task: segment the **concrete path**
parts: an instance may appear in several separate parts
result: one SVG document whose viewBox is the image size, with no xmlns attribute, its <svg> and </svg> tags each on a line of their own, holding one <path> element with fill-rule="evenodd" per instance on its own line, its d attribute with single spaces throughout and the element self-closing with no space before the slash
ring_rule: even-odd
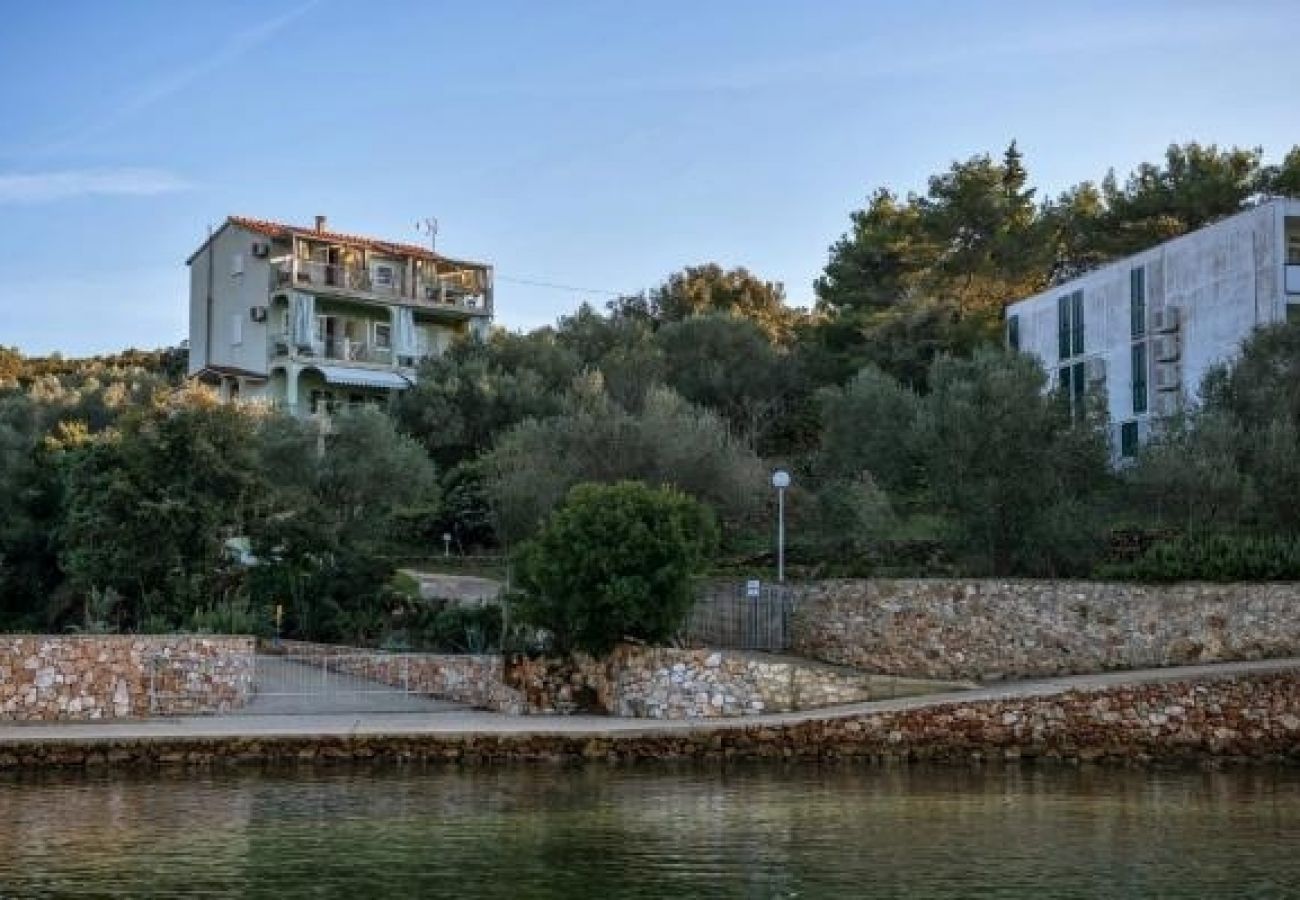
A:
<svg viewBox="0 0 1300 900">
<path fill-rule="evenodd" d="M 13 741 L 67 741 L 142 739 L 335 736 L 364 735 L 512 735 L 627 736 L 793 724 L 944 704 L 1053 695 L 1073 690 L 1094 690 L 1131 684 L 1204 679 L 1300 670 L 1300 657 L 1276 660 L 1206 665 L 1064 677 L 1031 682 L 1007 683 L 978 689 L 848 705 L 795 713 L 771 714 L 733 719 L 672 721 L 590 716 L 554 717 L 519 717 L 476 711 L 441 712 L 435 715 L 390 713 L 195 717 L 89 723 L 0 725 L 0 746 Z"/>
<path fill-rule="evenodd" d="M 469 709 L 465 705 L 401 691 L 381 682 L 296 661 L 289 657 L 258 655 L 256 659 L 256 691 L 251 702 L 236 714 L 281 716 L 304 715 L 326 716 L 337 715 L 434 713 Z"/>
</svg>

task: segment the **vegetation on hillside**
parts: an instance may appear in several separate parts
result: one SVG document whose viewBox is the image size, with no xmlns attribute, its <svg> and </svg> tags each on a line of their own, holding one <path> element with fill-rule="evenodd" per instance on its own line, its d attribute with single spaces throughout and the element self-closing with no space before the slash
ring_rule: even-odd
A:
<svg viewBox="0 0 1300 900">
<path fill-rule="evenodd" d="M 672 273 L 653 291 L 579 309 L 550 327 L 462 342 L 432 361 L 388 416 L 372 412 L 338 416 L 329 432 L 260 407 L 224 407 L 183 384 L 184 351 L 132 352 L 93 360 L 35 359 L 0 347 L 0 629 L 270 628 L 280 606 L 286 636 L 377 642 L 399 629 L 411 645 L 426 644 L 410 630 L 420 617 L 390 584 L 395 557 L 441 552 L 444 531 L 459 552 L 511 553 L 539 543 L 581 484 L 618 484 L 690 498 L 718 524 L 716 566 L 752 573 L 769 564 L 773 510 L 767 471 L 780 464 L 795 474 L 788 500 L 790 564 L 804 573 L 947 572 L 1046 575 L 1120 574 L 1230 577 L 1205 550 L 1233 541 L 1242 574 L 1292 571 L 1300 525 L 1300 327 L 1262 331 L 1236 366 L 1211 375 L 1204 404 L 1168 429 L 1126 470 L 1108 466 L 1108 424 L 1097 410 L 1067 411 L 1032 360 L 999 349 L 1004 303 L 1235 211 L 1268 192 L 1300 192 L 1300 147 L 1268 167 L 1257 150 L 1172 146 L 1162 161 L 1041 198 L 1014 143 L 1002 153 L 958 161 L 915 195 L 877 189 L 832 247 L 809 309 L 787 307 L 784 288 L 745 270 L 704 264 Z M 1157 535 L 1132 559 L 1106 561 L 1112 531 Z M 463 632 L 463 623 L 440 623 L 427 630 Z M 242 546 L 258 564 L 238 562 Z"/>
</svg>

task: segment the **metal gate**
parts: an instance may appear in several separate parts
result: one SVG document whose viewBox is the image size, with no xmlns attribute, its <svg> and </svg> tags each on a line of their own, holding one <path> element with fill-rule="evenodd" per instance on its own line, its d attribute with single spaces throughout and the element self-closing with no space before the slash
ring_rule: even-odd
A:
<svg viewBox="0 0 1300 900">
<path fill-rule="evenodd" d="M 293 654 L 255 654 L 244 659 L 247 670 L 242 697 L 216 711 L 227 714 L 255 714 L 278 715 L 413 712 L 438 712 L 465 709 L 465 705 L 432 697 L 408 655 L 353 651 L 337 653 Z M 159 714 L 195 712 L 184 700 L 185 681 L 157 676 L 151 680 L 151 707 Z"/>
<path fill-rule="evenodd" d="M 791 644 L 792 619 L 796 604 L 795 592 L 786 585 L 738 582 L 734 583 L 710 583 L 701 589 L 688 620 L 686 630 L 688 638 L 694 642 L 720 648 L 776 651 L 788 649 Z"/>
</svg>

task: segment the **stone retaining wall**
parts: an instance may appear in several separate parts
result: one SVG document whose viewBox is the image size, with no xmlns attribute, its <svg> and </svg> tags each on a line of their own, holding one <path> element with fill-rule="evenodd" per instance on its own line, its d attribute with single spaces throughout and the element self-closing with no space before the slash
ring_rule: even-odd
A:
<svg viewBox="0 0 1300 900">
<path fill-rule="evenodd" d="M 809 657 L 875 672 L 927 678 L 984 680 L 1049 676 L 1222 661 L 1239 661 L 1300 655 L 1300 583 L 1139 585 L 1126 583 L 988 580 L 833 580 L 802 585 L 793 627 L 795 651 Z"/>
<path fill-rule="evenodd" d="M 733 652 L 623 646 L 603 660 L 580 656 L 570 660 L 514 658 L 508 661 L 493 655 L 387 654 L 340 646 L 285 641 L 281 651 L 296 658 L 330 660 L 330 666 L 344 672 L 485 709 L 515 714 L 561 714 L 589 712 L 654 719 L 706 719 L 757 715 L 766 712 L 798 711 L 877 698 L 898 690 L 899 684 L 881 685 L 868 674 L 802 661 Z M 903 685 L 909 693 L 917 686 Z"/>
<path fill-rule="evenodd" d="M 811 709 L 869 700 L 883 695 L 867 674 L 802 661 L 729 651 L 623 646 L 601 661 L 582 657 L 566 664 L 551 660 L 519 660 L 510 668 L 510 681 L 521 688 L 532 712 L 596 711 L 619 716 L 658 719 L 699 719 L 726 718 Z"/>
<path fill-rule="evenodd" d="M 717 722 L 685 728 L 649 725 L 634 732 L 366 735 L 211 738 L 22 740 L 20 730 L 0 735 L 0 768 L 56 766 L 209 765 L 222 763 L 348 761 L 492 763 L 515 761 L 737 760 L 741 759 L 911 761 L 959 763 L 1036 759 L 1128 765 L 1221 762 L 1300 763 L 1300 671 L 1141 684 L 1029 697 L 935 704 L 788 723 Z"/>
<path fill-rule="evenodd" d="M 226 711 L 245 705 L 252 685 L 253 638 L 238 637 L 75 635 L 0 635 L 0 721 L 96 720 L 162 714 L 187 714 Z"/>
</svg>

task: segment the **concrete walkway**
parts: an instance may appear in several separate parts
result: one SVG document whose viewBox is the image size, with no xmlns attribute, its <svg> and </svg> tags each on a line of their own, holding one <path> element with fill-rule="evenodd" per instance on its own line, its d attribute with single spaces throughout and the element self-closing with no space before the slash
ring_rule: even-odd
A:
<svg viewBox="0 0 1300 900">
<path fill-rule="evenodd" d="M 1276 660 L 1192 666 L 1075 676 L 1029 682 L 1008 683 L 964 691 L 846 705 L 817 710 L 729 719 L 672 721 L 590 716 L 554 717 L 547 716 L 519 717 L 477 711 L 441 712 L 436 714 L 388 713 L 192 717 L 91 723 L 0 725 L 0 748 L 10 742 L 41 742 L 191 738 L 396 736 L 428 734 L 449 736 L 550 735 L 616 737 L 782 725 L 949 704 L 1055 695 L 1073 690 L 1095 690 L 1134 684 L 1188 680 L 1199 680 L 1300 670 L 1300 657 Z"/>
<path fill-rule="evenodd" d="M 251 702 L 234 715 L 279 716 L 310 715 L 314 716 L 431 713 L 470 709 L 465 705 L 402 691 L 384 683 L 295 660 L 290 657 L 258 655 L 256 659 L 256 691 Z"/>
</svg>

